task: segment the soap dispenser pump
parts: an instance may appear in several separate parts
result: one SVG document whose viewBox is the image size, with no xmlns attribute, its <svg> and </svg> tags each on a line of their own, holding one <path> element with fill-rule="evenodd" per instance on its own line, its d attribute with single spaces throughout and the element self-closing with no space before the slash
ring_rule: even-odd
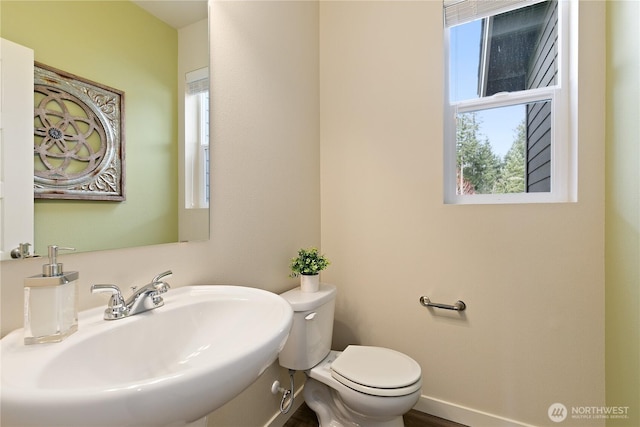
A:
<svg viewBox="0 0 640 427">
<path fill-rule="evenodd" d="M 76 271 L 64 272 L 62 263 L 57 263 L 58 250 L 72 250 L 76 249 L 50 245 L 48 249 L 49 263 L 43 265 L 42 274 L 26 278 L 24 284 L 24 344 L 31 344 L 59 342 L 78 330 L 78 309 L 77 282 L 80 274 Z"/>
</svg>

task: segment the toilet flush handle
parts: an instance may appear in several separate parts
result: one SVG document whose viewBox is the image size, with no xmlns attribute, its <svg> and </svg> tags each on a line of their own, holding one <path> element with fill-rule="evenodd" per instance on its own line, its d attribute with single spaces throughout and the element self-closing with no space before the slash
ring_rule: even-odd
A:
<svg viewBox="0 0 640 427">
<path fill-rule="evenodd" d="M 305 320 L 312 320 L 316 317 L 317 313 L 318 312 L 313 312 L 311 313 L 306 316 L 305 315 Z"/>
</svg>

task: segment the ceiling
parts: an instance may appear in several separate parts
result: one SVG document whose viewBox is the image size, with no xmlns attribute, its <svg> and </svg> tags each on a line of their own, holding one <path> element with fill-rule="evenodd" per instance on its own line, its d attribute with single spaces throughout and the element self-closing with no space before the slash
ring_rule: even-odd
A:
<svg viewBox="0 0 640 427">
<path fill-rule="evenodd" d="M 166 23 L 177 29 L 182 28 L 188 25 L 208 17 L 208 11 L 207 0 L 131 0 L 136 4 Z"/>
</svg>

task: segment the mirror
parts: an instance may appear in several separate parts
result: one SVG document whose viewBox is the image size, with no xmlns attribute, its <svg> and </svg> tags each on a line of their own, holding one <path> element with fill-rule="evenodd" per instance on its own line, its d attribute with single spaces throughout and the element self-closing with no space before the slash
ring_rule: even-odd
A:
<svg viewBox="0 0 640 427">
<path fill-rule="evenodd" d="M 51 0 L 40 1 L 4 0 L 0 3 L 0 36 L 33 50 L 36 62 L 124 92 L 124 109 L 125 201 L 55 200 L 35 199 L 34 253 L 43 255 L 50 244 L 73 247 L 82 252 L 185 241 L 205 240 L 209 238 L 208 180 L 208 70 L 209 62 L 207 0 L 153 1 L 145 0 L 99 1 L 87 0 L 74 2 Z"/>
</svg>

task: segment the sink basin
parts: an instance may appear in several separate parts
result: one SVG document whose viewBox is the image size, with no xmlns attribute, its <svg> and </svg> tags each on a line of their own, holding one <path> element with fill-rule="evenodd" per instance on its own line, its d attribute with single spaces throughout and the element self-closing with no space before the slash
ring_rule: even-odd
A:
<svg viewBox="0 0 640 427">
<path fill-rule="evenodd" d="M 199 419 L 226 403 L 255 381 L 262 372 L 275 361 L 287 338 L 292 322 L 292 309 L 284 299 L 273 293 L 258 289 L 236 286 L 206 286 L 179 287 L 164 294 L 165 306 L 121 320 L 103 321 L 104 306 L 79 313 L 79 330 L 61 343 L 30 345 L 23 345 L 23 330 L 16 330 L 0 340 L 1 362 L 0 404 L 1 424 L 7 427 L 50 426 L 79 427 L 104 426 L 179 426 Z"/>
</svg>

